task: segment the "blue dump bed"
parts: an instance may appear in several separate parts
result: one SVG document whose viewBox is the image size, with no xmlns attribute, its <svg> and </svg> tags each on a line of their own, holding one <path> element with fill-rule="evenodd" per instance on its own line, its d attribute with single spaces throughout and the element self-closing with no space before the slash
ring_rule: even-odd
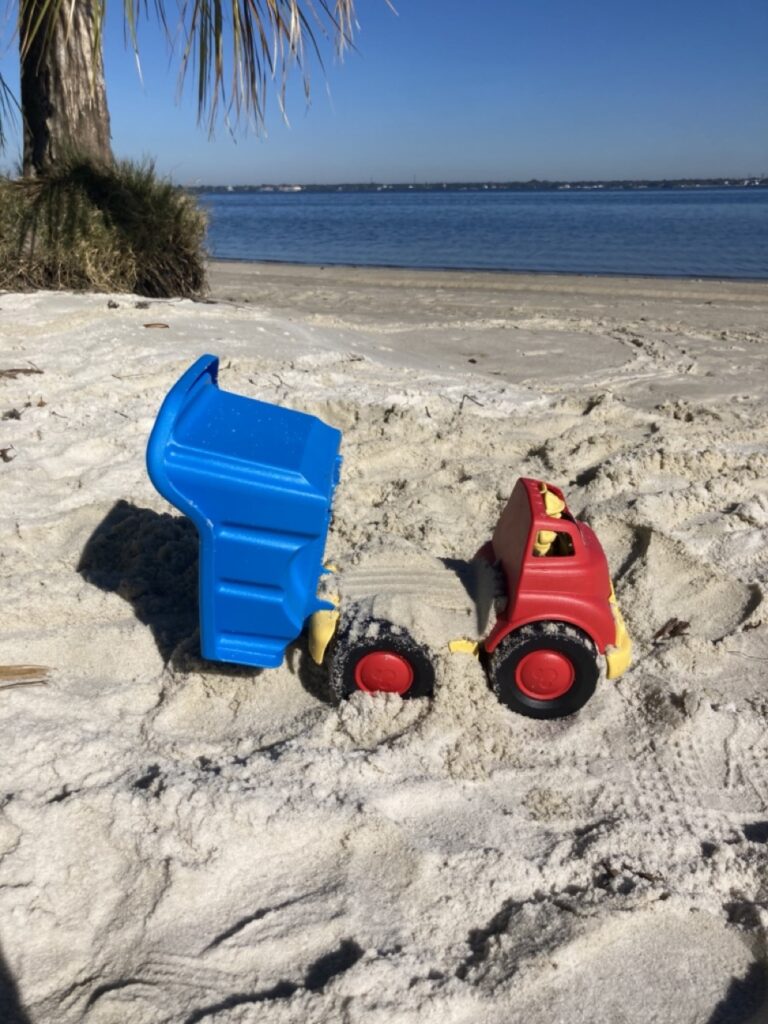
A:
<svg viewBox="0 0 768 1024">
<path fill-rule="evenodd" d="M 316 597 L 334 492 L 339 477 L 341 433 L 316 417 L 220 390 L 217 383 L 218 358 L 208 355 L 201 357 L 170 390 L 158 414 L 147 448 L 148 473 L 158 491 L 196 524 L 200 539 L 199 603 L 202 654 L 205 658 L 261 667 L 275 667 L 281 664 L 286 646 L 298 636 L 307 617 L 319 609 L 332 607 Z"/>
</svg>

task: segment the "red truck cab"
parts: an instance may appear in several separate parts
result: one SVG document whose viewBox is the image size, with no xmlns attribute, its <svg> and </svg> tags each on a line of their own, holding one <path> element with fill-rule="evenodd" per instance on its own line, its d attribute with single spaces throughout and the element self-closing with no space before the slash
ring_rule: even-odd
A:
<svg viewBox="0 0 768 1024">
<path fill-rule="evenodd" d="M 593 693 L 599 671 L 598 654 L 606 657 L 608 679 L 616 678 L 629 666 L 631 643 L 615 599 L 605 554 L 591 527 L 574 519 L 559 488 L 541 481 L 521 477 L 516 484 L 489 543 L 480 551 L 484 558 L 499 565 L 505 577 L 506 601 L 482 647 L 487 657 L 489 676 L 499 698 L 517 710 L 539 717 L 556 717 L 576 711 Z"/>
</svg>

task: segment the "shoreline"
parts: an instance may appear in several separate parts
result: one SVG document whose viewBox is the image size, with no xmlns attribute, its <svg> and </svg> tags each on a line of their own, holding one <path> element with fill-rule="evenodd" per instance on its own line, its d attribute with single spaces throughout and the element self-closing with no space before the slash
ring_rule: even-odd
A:
<svg viewBox="0 0 768 1024">
<path fill-rule="evenodd" d="M 761 285 L 768 288 L 768 277 L 724 277 L 713 275 L 692 274 L 688 275 L 668 274 L 664 275 L 603 271 L 592 272 L 496 268 L 432 266 L 413 267 L 390 264 L 364 264 L 326 261 L 322 263 L 313 262 L 260 259 L 252 260 L 224 257 L 207 257 L 207 266 L 267 267 L 348 271 L 399 272 L 411 274 L 482 275 L 536 280 L 541 278 L 556 280 L 563 278 L 585 281 L 596 279 L 656 282 L 695 282 L 699 283 Z"/>
<path fill-rule="evenodd" d="M 497 293 L 503 291 L 519 294 L 559 293 L 571 295 L 609 294 L 651 299 L 678 298 L 762 303 L 768 300 L 768 280 L 693 277 L 687 278 L 600 274 L 588 275 L 564 273 L 408 268 L 347 265 L 209 259 L 207 263 L 210 294 L 216 298 L 229 298 L 251 300 L 250 290 L 258 285 L 270 287 L 281 282 L 361 287 L 372 286 L 384 288 L 464 289 Z"/>
</svg>

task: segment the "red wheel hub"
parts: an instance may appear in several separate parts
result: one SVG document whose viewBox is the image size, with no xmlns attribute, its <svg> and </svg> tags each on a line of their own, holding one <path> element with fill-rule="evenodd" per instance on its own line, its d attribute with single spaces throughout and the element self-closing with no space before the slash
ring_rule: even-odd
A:
<svg viewBox="0 0 768 1024">
<path fill-rule="evenodd" d="M 357 687 L 367 693 L 383 692 L 403 694 L 409 690 L 414 680 L 413 668 L 406 658 L 394 652 L 388 651 L 374 651 L 365 655 L 357 662 L 354 672 L 354 680 Z"/>
<path fill-rule="evenodd" d="M 551 649 L 534 650 L 524 656 L 516 667 L 515 680 L 520 690 L 528 697 L 539 700 L 552 700 L 562 696 L 571 688 L 575 679 L 575 671 L 572 662 L 566 655 Z"/>
</svg>

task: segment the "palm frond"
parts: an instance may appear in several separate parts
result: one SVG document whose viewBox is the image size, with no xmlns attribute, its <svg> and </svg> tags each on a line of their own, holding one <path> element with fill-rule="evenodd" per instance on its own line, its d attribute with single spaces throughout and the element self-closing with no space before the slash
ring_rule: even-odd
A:
<svg viewBox="0 0 768 1024">
<path fill-rule="evenodd" d="M 261 128 L 265 114 L 265 102 L 270 79 L 274 84 L 279 104 L 284 109 L 289 72 L 296 66 L 301 72 L 307 97 L 309 93 L 309 69 L 305 51 L 311 51 L 321 68 L 323 64 L 318 35 L 333 35 L 338 53 L 353 45 L 354 0 L 314 0 L 223 0 L 180 0 L 179 7 L 183 47 L 180 60 L 180 87 L 190 74 L 195 77 L 198 119 L 207 119 L 209 131 L 213 131 L 221 106 L 236 120 L 245 115 Z M 165 0 L 154 0 L 162 6 Z"/>
<path fill-rule="evenodd" d="M 20 110 L 18 102 L 11 89 L 0 73 L 0 151 L 4 151 L 7 141 L 6 126 L 15 122 L 17 112 Z"/>
</svg>

